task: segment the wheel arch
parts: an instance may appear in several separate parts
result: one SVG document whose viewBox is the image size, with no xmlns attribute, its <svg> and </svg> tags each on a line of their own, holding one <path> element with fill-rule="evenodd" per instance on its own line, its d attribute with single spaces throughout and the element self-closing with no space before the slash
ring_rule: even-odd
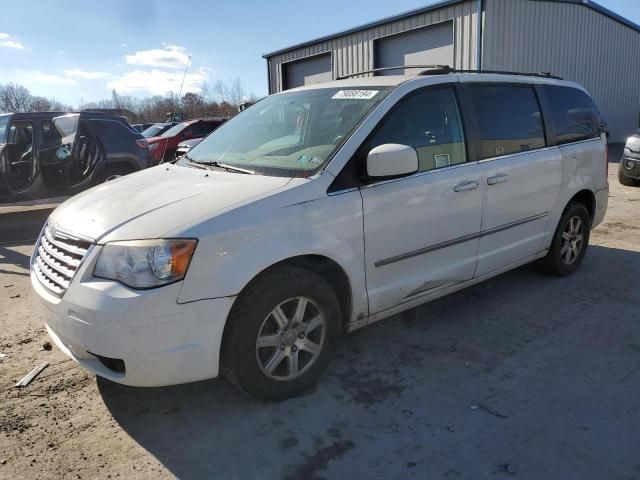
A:
<svg viewBox="0 0 640 480">
<path fill-rule="evenodd" d="M 324 255 L 318 254 L 307 254 L 290 257 L 279 261 L 270 265 L 255 275 L 252 279 L 247 282 L 238 295 L 238 299 L 259 280 L 264 276 L 275 269 L 290 266 L 294 266 L 308 270 L 318 275 L 326 281 L 329 286 L 335 293 L 340 306 L 341 320 L 341 327 L 344 331 L 346 325 L 350 320 L 353 307 L 353 293 L 351 283 L 345 269 L 336 261 Z M 225 325 L 225 332 L 228 326 Z"/>
<path fill-rule="evenodd" d="M 596 207 L 596 199 L 595 195 L 591 190 L 587 189 L 582 189 L 573 195 L 566 205 L 563 211 L 566 210 L 567 206 L 573 202 L 583 203 L 587 209 L 589 213 L 591 221 L 593 221 L 595 215 Z"/>
</svg>

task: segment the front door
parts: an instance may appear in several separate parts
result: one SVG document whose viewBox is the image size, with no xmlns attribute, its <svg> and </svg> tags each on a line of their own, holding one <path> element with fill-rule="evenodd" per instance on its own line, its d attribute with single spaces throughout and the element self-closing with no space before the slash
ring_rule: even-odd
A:
<svg viewBox="0 0 640 480">
<path fill-rule="evenodd" d="M 0 154 L 0 174 L 9 193 L 14 194 L 27 192 L 32 185 L 38 173 L 37 155 L 36 151 L 34 129 L 33 123 L 26 121 L 13 121 L 7 128 L 7 144 Z"/>
<path fill-rule="evenodd" d="M 535 90 L 531 85 L 514 85 L 486 84 L 468 87 L 469 95 L 476 114 L 479 133 L 479 153 L 482 176 L 483 203 L 482 226 L 476 276 L 483 275 L 526 259 L 542 251 L 549 214 L 553 208 L 561 188 L 563 172 L 561 153 L 557 147 L 548 147 L 541 111 Z"/>
<path fill-rule="evenodd" d="M 87 186 L 91 183 L 94 173 L 105 156 L 101 145 L 89 128 L 89 122 L 78 114 L 69 114 L 54 118 L 51 125 L 47 128 L 44 145 L 41 151 L 42 165 L 47 184 L 52 188 L 79 188 Z"/>
<path fill-rule="evenodd" d="M 390 111 L 363 146 L 358 156 L 366 158 L 366 153 L 376 146 L 391 143 L 409 145 L 417 150 L 419 161 L 419 172 L 407 177 L 378 180 L 361 188 L 363 202 L 366 275 L 370 314 L 374 314 L 412 300 L 438 288 L 471 279 L 474 274 L 482 212 L 482 190 L 480 186 L 481 176 L 476 162 L 468 162 L 463 130 L 454 88 L 449 85 L 421 89 L 406 96 Z"/>
</svg>

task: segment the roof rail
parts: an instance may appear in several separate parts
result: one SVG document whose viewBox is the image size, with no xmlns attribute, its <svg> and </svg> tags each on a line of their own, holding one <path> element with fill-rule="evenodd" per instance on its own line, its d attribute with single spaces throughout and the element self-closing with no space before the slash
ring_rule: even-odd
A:
<svg viewBox="0 0 640 480">
<path fill-rule="evenodd" d="M 449 66 L 443 66 L 440 68 L 432 69 L 428 69 L 421 72 L 417 75 L 434 75 L 454 73 L 467 73 L 490 74 L 499 74 L 519 76 L 529 76 L 563 80 L 561 77 L 553 75 L 549 72 L 518 72 L 494 70 L 484 70 L 456 69 Z"/>
<path fill-rule="evenodd" d="M 388 67 L 377 68 L 373 69 L 340 76 L 337 77 L 336 80 L 340 80 L 371 73 L 375 73 L 388 71 L 408 69 L 418 69 L 416 68 L 425 69 L 442 70 L 450 68 L 446 65 L 435 64 L 437 65 L 407 65 Z"/>
<path fill-rule="evenodd" d="M 340 76 L 335 79 L 340 80 L 366 74 L 407 69 L 425 69 L 417 74 L 420 75 L 438 75 L 456 73 L 473 73 L 496 74 L 500 74 L 520 76 L 529 76 L 563 80 L 561 77 L 553 75 L 549 72 L 540 72 L 534 73 L 492 70 L 474 70 L 456 69 L 447 65 L 434 64 L 436 65 L 406 65 L 390 67 L 377 68 L 373 69 Z"/>
</svg>

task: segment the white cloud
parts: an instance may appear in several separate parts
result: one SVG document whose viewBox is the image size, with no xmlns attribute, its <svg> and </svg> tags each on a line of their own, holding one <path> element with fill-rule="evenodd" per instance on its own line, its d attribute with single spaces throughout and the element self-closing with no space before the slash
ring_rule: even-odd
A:
<svg viewBox="0 0 640 480">
<path fill-rule="evenodd" d="M 76 68 L 72 69 L 64 70 L 64 74 L 69 77 L 75 77 L 85 79 L 98 79 L 105 78 L 109 76 L 109 74 L 105 72 L 98 72 L 84 71 Z"/>
<path fill-rule="evenodd" d="M 16 40 L 8 33 L 0 32 L 0 43 L 0 47 L 3 47 L 17 49 L 25 49 L 24 45 L 20 42 Z"/>
<path fill-rule="evenodd" d="M 127 43 L 122 43 L 121 42 L 120 47 L 125 48 L 128 46 Z"/>
<path fill-rule="evenodd" d="M 165 48 L 139 51 L 131 55 L 125 55 L 126 63 L 133 65 L 144 65 L 154 67 L 174 68 L 179 69 L 185 67 L 188 61 L 188 57 L 184 47 L 173 45 L 167 45 L 163 44 Z"/>
<path fill-rule="evenodd" d="M 0 42 L 0 47 L 4 47 L 18 49 L 22 49 L 26 48 L 19 42 L 14 40 L 6 40 Z"/>
<path fill-rule="evenodd" d="M 116 89 L 119 93 L 147 92 L 156 95 L 163 95 L 172 91 L 177 93 L 180 88 L 183 73 L 179 72 L 169 72 L 153 69 L 150 71 L 134 70 L 114 79 L 107 84 L 107 89 Z M 200 90 L 209 77 L 207 73 L 202 71 L 187 74 L 184 83 L 183 92 L 194 91 Z"/>
<path fill-rule="evenodd" d="M 34 70 L 27 71 L 23 70 L 16 70 L 16 82 L 22 84 L 30 85 L 31 84 L 60 85 L 75 85 L 75 80 L 53 74 L 49 74 Z"/>
</svg>

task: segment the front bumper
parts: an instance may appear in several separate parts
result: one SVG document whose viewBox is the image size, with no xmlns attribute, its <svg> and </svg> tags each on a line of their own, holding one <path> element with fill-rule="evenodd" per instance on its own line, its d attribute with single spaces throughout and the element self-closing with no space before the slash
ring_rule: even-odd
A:
<svg viewBox="0 0 640 480">
<path fill-rule="evenodd" d="M 164 386 L 213 378 L 218 375 L 220 348 L 225 322 L 234 300 L 230 297 L 203 300 L 180 304 L 176 302 L 183 282 L 149 290 L 134 290 L 115 282 L 96 279 L 87 274 L 89 262 L 85 262 L 62 298 L 51 295 L 32 272 L 31 282 L 44 309 L 46 328 L 52 339 L 63 352 L 88 370 L 116 382 L 133 386 Z M 124 372 L 114 368 L 112 363 L 101 361 L 100 357 L 124 361 Z"/>
<path fill-rule="evenodd" d="M 625 176 L 631 178 L 640 180 L 640 153 L 636 154 L 625 150 L 625 154 L 622 156 L 621 160 L 620 167 Z"/>
</svg>

